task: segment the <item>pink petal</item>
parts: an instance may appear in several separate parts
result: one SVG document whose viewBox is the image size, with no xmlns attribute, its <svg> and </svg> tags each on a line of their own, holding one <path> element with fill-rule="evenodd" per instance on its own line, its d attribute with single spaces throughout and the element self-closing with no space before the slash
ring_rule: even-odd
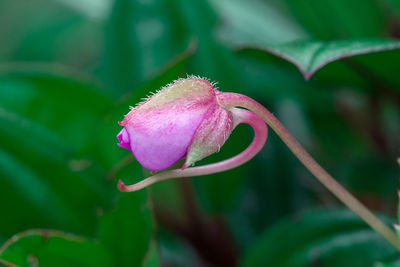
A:
<svg viewBox="0 0 400 267">
<path fill-rule="evenodd" d="M 201 123 L 210 103 L 204 103 L 188 107 L 183 105 L 164 106 L 157 108 L 154 107 L 143 111 L 139 110 L 134 114 L 134 118 L 129 121 L 125 126 L 129 134 L 130 140 L 131 150 L 141 165 L 148 169 L 156 171 L 168 168 L 186 155 L 188 148 L 197 129 Z"/>
<path fill-rule="evenodd" d="M 125 128 L 123 128 L 117 136 L 118 139 L 120 143 L 118 143 L 118 146 L 123 147 L 129 150 L 131 150 L 130 139 L 129 140 L 129 135 Z"/>
</svg>

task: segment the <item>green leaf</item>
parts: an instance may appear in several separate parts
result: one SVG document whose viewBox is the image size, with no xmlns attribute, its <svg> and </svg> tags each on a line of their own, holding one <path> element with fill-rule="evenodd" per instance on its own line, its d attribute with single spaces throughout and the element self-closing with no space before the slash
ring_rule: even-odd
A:
<svg viewBox="0 0 400 267">
<path fill-rule="evenodd" d="M 378 263 L 373 266 L 375 267 L 399 267 L 400 265 L 398 264 L 388 264 L 382 263 Z"/>
<path fill-rule="evenodd" d="M 29 230 L 15 235 L 0 247 L 0 264 L 2 260 L 4 264 L 13 264 L 21 267 L 36 266 L 47 267 L 58 266 L 62 267 L 73 266 L 113 266 L 110 255 L 101 244 L 95 241 L 53 230 L 41 230 Z"/>
<path fill-rule="evenodd" d="M 173 57 L 185 49 L 190 40 L 194 38 L 198 41 L 198 49 L 191 60 L 190 68 L 185 72 L 207 77 L 211 79 L 226 82 L 233 87 L 238 78 L 233 72 L 237 71 L 233 59 L 233 53 L 215 41 L 214 32 L 217 26 L 217 17 L 207 1 L 197 0 L 190 1 L 180 0 L 156 0 L 151 5 L 133 0 L 119 0 L 115 2 L 107 33 L 106 51 L 104 64 L 101 70 L 102 76 L 107 81 L 107 85 L 112 87 L 114 91 L 122 93 L 142 86 L 156 74 L 157 70 Z"/>
<path fill-rule="evenodd" d="M 300 25 L 317 39 L 327 40 L 349 38 L 359 38 L 377 36 L 383 36 L 387 30 L 389 17 L 383 8 L 381 3 L 375 1 L 365 0 L 323 0 L 325 1 L 310 0 L 298 1 L 286 0 L 274 2 L 283 2 Z"/>
<path fill-rule="evenodd" d="M 98 55 L 103 44 L 99 40 L 102 29 L 98 20 L 88 18 L 73 8 L 67 7 L 63 1 L 39 0 L 26 3 L 18 1 L 8 0 L 3 0 L 0 4 L 0 39 L 7 40 L 0 43 L 0 58 L 2 62 L 13 61 L 62 62 L 67 65 L 86 69 L 91 69 L 94 64 L 98 61 Z"/>
<path fill-rule="evenodd" d="M 156 267 L 160 266 L 158 257 L 156 244 L 153 242 L 151 245 L 151 247 L 146 256 L 146 258 L 143 264 L 143 267 Z"/>
<path fill-rule="evenodd" d="M 106 51 L 104 64 L 101 70 L 102 75 L 105 79 L 108 86 L 112 88 L 114 92 L 124 93 L 141 84 L 155 74 L 156 71 L 173 57 L 185 49 L 189 41 L 190 36 L 185 35 L 185 24 L 182 22 L 176 1 L 158 0 L 153 1 L 151 5 L 145 2 L 130 0 L 117 0 L 114 4 L 111 17 L 107 29 Z"/>
<path fill-rule="evenodd" d="M 253 48 L 263 50 L 274 55 L 282 58 L 294 64 L 300 71 L 306 79 L 310 79 L 314 73 L 329 63 L 342 59 L 352 57 L 357 55 L 375 53 L 385 51 L 396 50 L 400 48 L 400 41 L 388 39 L 360 39 L 358 40 L 341 40 L 324 42 L 322 41 L 299 41 L 282 44 L 273 44 L 257 46 L 244 46 L 247 48 Z"/>
<path fill-rule="evenodd" d="M 132 193 L 119 193 L 119 199 L 115 210 L 100 217 L 99 232 L 99 236 L 100 240 L 113 254 L 116 266 L 140 266 L 144 263 L 146 254 L 150 251 L 153 227 L 151 211 L 148 204 L 146 190 Z"/>
<path fill-rule="evenodd" d="M 391 260 L 388 264 L 386 260 L 385 263 L 380 262 L 375 264 L 375 266 L 373 267 L 399 267 L 400 265 L 400 257 L 398 256 L 396 260 Z M 399 243 L 400 241 L 400 225 L 399 227 L 400 221 L 400 191 L 398 191 L 399 200 L 398 207 L 398 214 L 397 216 L 398 224 L 394 224 L 394 227 L 398 237 Z"/>
<path fill-rule="evenodd" d="M 398 208 L 397 213 L 397 220 L 400 225 L 400 191 L 399 189 L 397 193 L 399 198 L 398 203 L 398 205 L 397 210 Z"/>
<path fill-rule="evenodd" d="M 185 23 L 185 34 L 189 36 L 195 36 L 198 40 L 198 48 L 195 55 L 192 58 L 188 69 L 189 73 L 208 78 L 222 83 L 229 88 L 234 88 L 240 79 L 240 68 L 236 63 L 232 51 L 215 40 L 215 35 L 214 33 L 217 29 L 218 23 L 218 19 L 217 15 L 207 1 L 197 0 L 189 1 L 181 0 L 177 0 L 178 4 L 178 9 L 182 15 L 182 19 Z"/>
<path fill-rule="evenodd" d="M 385 2 L 387 2 L 390 6 L 390 11 L 394 13 L 399 19 L 400 17 L 400 1 L 396 0 L 385 0 Z"/>
<path fill-rule="evenodd" d="M 2 141 L 0 152 L 0 186 L 2 190 L 0 197 L 2 204 L 11 201 L 14 205 L 0 205 L 0 212 L 7 215 L 0 220 L 0 233 L 6 237 L 27 228 L 38 227 L 55 228 L 92 235 L 98 209 L 110 206 L 111 187 L 105 179 L 104 169 L 94 158 L 98 148 L 96 126 L 102 124 L 102 113 L 109 108 L 109 99 L 98 92 L 89 84 L 70 77 L 55 75 L 53 71 L 38 70 L 29 68 L 16 70 L 8 65 L 2 69 L 0 76 L 0 137 Z M 90 105 L 91 100 L 98 101 Z"/>
<path fill-rule="evenodd" d="M 71 147 L 72 151 L 82 152 L 86 149 L 90 149 L 95 150 L 97 138 L 96 128 L 103 123 L 103 117 L 108 112 L 111 107 L 111 100 L 103 91 L 100 85 L 95 81 L 90 78 L 65 67 L 53 64 L 19 63 L 0 64 L 0 106 L 24 116 L 54 132 L 67 141 Z"/>
<path fill-rule="evenodd" d="M 6 235 L 14 233 L 28 227 L 38 226 L 55 227 L 89 233 L 93 231 L 90 224 L 94 222 L 95 216 L 95 207 L 99 205 L 105 206 L 107 202 L 102 199 L 108 195 L 105 181 L 95 181 L 102 176 L 96 169 L 94 162 L 83 162 L 85 169 L 81 170 L 72 165 L 73 159 L 70 154 L 70 150 L 63 140 L 59 138 L 51 132 L 25 118 L 0 108 L 0 136 L 3 143 L 0 152 L 0 181 L 2 192 L 0 199 L 3 203 L 12 201 L 14 205 L 0 205 L 0 212 L 7 215 L 0 222 L 0 232 Z"/>
<path fill-rule="evenodd" d="M 398 195 L 399 199 L 398 204 L 397 219 L 397 223 L 399 224 L 394 224 L 394 227 L 398 237 L 399 243 L 400 241 L 400 191 L 398 191 Z"/>
<path fill-rule="evenodd" d="M 218 36 L 229 44 L 236 43 L 258 43 L 267 40 L 270 42 L 286 42 L 308 38 L 310 37 L 293 18 L 285 8 L 270 1 L 252 0 L 254 1 L 228 0 L 212 0 L 210 2 L 219 16 L 224 22 L 220 26 L 218 30 Z"/>
<path fill-rule="evenodd" d="M 242 260 L 242 266 L 274 266 L 278 267 L 291 266 L 312 266 L 316 265 L 325 267 L 331 266 L 339 267 L 344 266 L 360 267 L 371 266 L 376 261 L 389 258 L 397 255 L 397 251 L 380 236 L 371 229 L 360 219 L 350 211 L 338 210 L 314 210 L 292 219 L 287 219 L 279 222 L 274 226 L 263 233 L 251 248 L 245 254 Z"/>
</svg>

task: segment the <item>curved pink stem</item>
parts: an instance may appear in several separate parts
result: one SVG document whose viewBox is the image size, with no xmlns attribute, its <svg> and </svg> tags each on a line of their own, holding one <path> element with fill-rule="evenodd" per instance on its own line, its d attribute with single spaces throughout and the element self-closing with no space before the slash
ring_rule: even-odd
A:
<svg viewBox="0 0 400 267">
<path fill-rule="evenodd" d="M 185 169 L 176 169 L 163 172 L 145 179 L 135 184 L 126 186 L 120 179 L 118 185 L 119 191 L 128 192 L 137 191 L 157 182 L 168 179 L 195 176 L 206 175 L 225 171 L 239 166 L 250 160 L 252 158 L 262 149 L 266 141 L 268 133 L 268 128 L 262 119 L 254 113 L 245 109 L 231 108 L 234 126 L 235 126 L 241 123 L 247 123 L 254 129 L 254 138 L 251 144 L 241 153 L 229 159 L 220 162 L 197 167 L 192 167 Z"/>
<path fill-rule="evenodd" d="M 219 103 L 227 109 L 230 109 L 237 106 L 251 110 L 264 120 L 277 134 L 287 146 L 294 154 L 313 175 L 329 190 L 349 208 L 355 212 L 361 218 L 372 228 L 400 251 L 400 244 L 398 241 L 396 233 L 385 224 L 340 184 L 324 169 L 316 162 L 310 154 L 306 151 L 273 114 L 260 104 L 247 96 L 235 93 L 220 93 L 218 96 Z"/>
</svg>

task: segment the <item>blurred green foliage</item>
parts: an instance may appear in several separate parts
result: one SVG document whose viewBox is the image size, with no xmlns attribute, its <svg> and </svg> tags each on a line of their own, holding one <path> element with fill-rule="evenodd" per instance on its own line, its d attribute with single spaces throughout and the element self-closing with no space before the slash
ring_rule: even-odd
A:
<svg viewBox="0 0 400 267">
<path fill-rule="evenodd" d="M 116 146 L 116 135 L 121 127 L 116 123 L 143 97 L 176 79 L 192 73 L 218 82 L 219 90 L 246 94 L 268 107 L 319 162 L 371 209 L 381 214 L 388 223 L 393 223 L 397 206 L 396 193 L 399 186 L 400 120 L 400 1 L 394 0 L 264 1 L 260 0 L 79 0 L 0 0 L 0 265 L 11 266 L 283 266 L 399 266 L 400 255 L 351 212 L 331 206 L 342 206 L 303 167 L 271 130 L 266 146 L 256 158 L 237 169 L 205 177 L 162 182 L 140 192 L 120 194 L 115 187 L 119 178 L 130 184 L 148 175 L 127 151 Z M 246 127 L 238 127 L 220 152 L 204 160 L 200 164 L 221 160 L 240 152 L 251 142 L 252 132 Z"/>
</svg>

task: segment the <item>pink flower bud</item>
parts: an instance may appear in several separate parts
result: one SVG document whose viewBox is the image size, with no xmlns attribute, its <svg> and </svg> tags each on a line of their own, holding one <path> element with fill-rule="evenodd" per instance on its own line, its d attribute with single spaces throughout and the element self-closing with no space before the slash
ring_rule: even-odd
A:
<svg viewBox="0 0 400 267">
<path fill-rule="evenodd" d="M 218 90 L 214 89 L 212 84 L 203 79 L 195 78 L 188 78 L 179 80 L 163 88 L 158 92 L 131 110 L 120 124 L 125 127 L 118 135 L 119 145 L 130 150 L 141 165 L 148 169 L 156 171 L 168 168 L 186 156 L 184 167 L 190 166 L 201 159 L 218 151 L 230 134 L 233 128 L 231 112 L 220 106 L 217 100 Z"/>
<path fill-rule="evenodd" d="M 155 171 L 162 170 L 168 168 L 181 159 L 187 158 L 181 169 L 169 170 L 150 177 L 135 184 L 126 186 L 120 181 L 118 186 L 121 191 L 136 191 L 159 181 L 172 178 L 212 174 L 234 168 L 248 161 L 258 153 L 266 141 L 268 131 L 263 119 L 251 111 L 237 108 L 246 97 L 231 93 L 223 93 L 215 89 L 211 83 L 206 80 L 194 77 L 181 79 L 163 88 L 158 92 L 131 110 L 120 124 L 125 128 L 117 135 L 119 142 L 119 146 L 129 149 L 143 167 Z M 207 156 L 217 152 L 229 136 L 234 128 L 241 123 L 247 123 L 253 127 L 255 135 L 253 141 L 246 150 L 231 158 L 220 162 L 197 167 L 186 168 Z"/>
<path fill-rule="evenodd" d="M 118 184 L 119 191 L 130 192 L 139 190 L 157 182 L 173 178 L 206 175 L 220 172 L 234 168 L 246 162 L 256 155 L 262 148 L 267 138 L 268 131 L 265 123 L 269 124 L 276 133 L 285 143 L 288 147 L 311 172 L 324 185 L 367 223 L 390 242 L 396 249 L 400 247 L 394 232 L 390 229 L 348 192 L 313 159 L 279 121 L 276 117 L 260 104 L 248 97 L 240 94 L 218 92 L 208 81 L 197 78 L 188 78 L 179 80 L 164 88 L 141 104 L 131 110 L 120 124 L 125 127 L 118 135 L 119 145 L 132 151 L 136 158 L 144 167 L 154 170 L 161 170 L 169 167 L 177 161 L 186 157 L 186 161 L 182 169 L 175 169 L 156 174 L 132 185 L 127 186 L 120 180 Z M 234 157 L 215 163 L 196 167 L 184 168 L 219 150 L 234 127 L 241 123 L 247 123 L 254 129 L 254 137 L 252 143 L 243 151 Z"/>
</svg>

